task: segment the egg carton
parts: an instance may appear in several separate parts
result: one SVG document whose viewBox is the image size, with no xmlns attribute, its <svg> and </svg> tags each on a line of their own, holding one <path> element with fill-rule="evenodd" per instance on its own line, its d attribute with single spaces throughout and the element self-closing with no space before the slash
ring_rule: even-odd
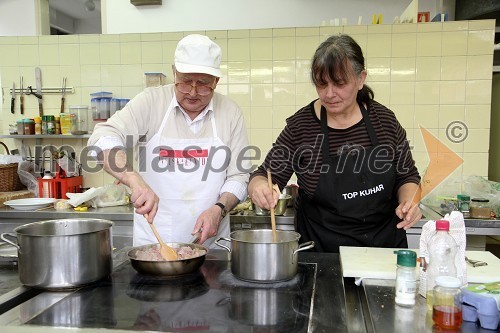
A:
<svg viewBox="0 0 500 333">
<path fill-rule="evenodd" d="M 482 328 L 493 330 L 497 330 L 500 320 L 500 282 L 470 286 L 462 289 L 462 315 L 464 321 L 479 322 Z"/>
</svg>

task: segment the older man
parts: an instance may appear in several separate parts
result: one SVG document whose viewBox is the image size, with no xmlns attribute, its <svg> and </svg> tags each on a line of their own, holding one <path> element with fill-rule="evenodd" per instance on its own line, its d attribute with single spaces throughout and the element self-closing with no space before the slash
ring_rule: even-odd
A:
<svg viewBox="0 0 500 333">
<path fill-rule="evenodd" d="M 249 167 L 248 160 L 242 158 L 248 145 L 246 130 L 241 110 L 234 101 L 214 91 L 221 76 L 220 66 L 221 48 L 206 36 L 192 34 L 180 40 L 175 51 L 173 71 L 174 84 L 157 87 L 147 88 L 130 101 L 125 108 L 114 115 L 105 123 L 97 124 L 88 144 L 99 147 L 105 170 L 132 189 L 131 200 L 135 206 L 134 223 L 134 246 L 157 242 L 147 223 L 153 223 L 165 242 L 187 242 L 195 232 L 201 231 L 200 242 L 209 247 L 213 242 L 214 236 L 229 235 L 229 219 L 224 219 L 225 213 L 246 197 Z M 127 162 L 125 146 L 130 144 L 138 146 L 139 170 L 135 171 Z"/>
</svg>

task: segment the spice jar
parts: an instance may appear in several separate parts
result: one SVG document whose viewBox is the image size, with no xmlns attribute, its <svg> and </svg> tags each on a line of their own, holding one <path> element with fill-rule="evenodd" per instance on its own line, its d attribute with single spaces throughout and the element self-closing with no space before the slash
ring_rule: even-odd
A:
<svg viewBox="0 0 500 333">
<path fill-rule="evenodd" d="M 395 303 L 404 307 L 410 307 L 414 306 L 416 302 L 417 284 L 416 256 L 416 252 L 409 250 L 399 250 L 394 252 L 397 256 L 396 286 L 395 289 Z"/>
<path fill-rule="evenodd" d="M 22 118 L 21 120 L 17 120 L 16 122 L 17 128 L 17 134 L 21 134 L 20 135 L 24 134 L 24 124 Z"/>
<path fill-rule="evenodd" d="M 48 115 L 47 118 L 47 134 L 55 134 L 56 132 L 55 119 L 54 115 Z"/>
<path fill-rule="evenodd" d="M 462 324 L 462 297 L 460 287 L 461 282 L 458 278 L 449 276 L 438 276 L 436 279 L 436 285 L 433 290 L 433 298 L 434 296 L 432 317 L 434 322 L 438 327 L 449 330 L 456 330 L 460 328 Z"/>
<path fill-rule="evenodd" d="M 23 120 L 24 130 L 24 134 L 33 135 L 35 134 L 35 123 L 33 119 L 31 119 L 27 118 Z"/>
<path fill-rule="evenodd" d="M 35 128 L 35 134 L 42 134 L 42 118 L 40 117 L 36 117 L 34 118 Z"/>
<path fill-rule="evenodd" d="M 42 117 L 41 130 L 41 134 L 47 134 L 47 127 L 48 121 L 48 117 L 47 115 L 43 115 Z"/>
<path fill-rule="evenodd" d="M 470 211 L 470 217 L 474 218 L 483 219 L 490 219 L 491 215 L 491 207 L 489 203 L 489 200 L 484 198 L 473 198 L 472 200 L 471 198 Z"/>
<path fill-rule="evenodd" d="M 462 212 L 464 218 L 469 218 L 470 216 L 470 196 L 462 194 L 458 194 L 457 197 L 458 205 L 458 209 L 461 213 Z"/>
<path fill-rule="evenodd" d="M 60 119 L 60 117 L 56 116 L 55 117 L 55 134 L 61 134 Z"/>
</svg>

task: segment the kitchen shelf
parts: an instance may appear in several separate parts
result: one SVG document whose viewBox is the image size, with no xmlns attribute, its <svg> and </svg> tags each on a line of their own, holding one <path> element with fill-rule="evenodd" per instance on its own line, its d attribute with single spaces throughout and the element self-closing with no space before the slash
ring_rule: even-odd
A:
<svg viewBox="0 0 500 333">
<path fill-rule="evenodd" d="M 24 139 L 45 139 L 49 138 L 58 139 L 79 139 L 90 138 L 91 134 L 77 135 L 54 134 L 48 134 L 28 135 L 24 135 L 26 134 L 20 135 L 14 134 L 12 135 L 0 135 L 0 138 Z"/>
</svg>

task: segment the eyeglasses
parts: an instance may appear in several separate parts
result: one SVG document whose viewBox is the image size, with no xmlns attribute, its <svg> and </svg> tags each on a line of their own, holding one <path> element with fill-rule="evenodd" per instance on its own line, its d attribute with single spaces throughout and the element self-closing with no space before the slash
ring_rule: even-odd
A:
<svg viewBox="0 0 500 333">
<path fill-rule="evenodd" d="M 183 93 L 187 94 L 191 92 L 194 87 L 196 93 L 201 96 L 206 96 L 210 94 L 211 94 L 214 89 L 212 86 L 215 81 L 211 83 L 200 84 L 200 82 L 193 82 L 191 81 L 190 83 L 184 82 L 179 82 L 175 83 L 176 88 L 182 93 Z"/>
</svg>

